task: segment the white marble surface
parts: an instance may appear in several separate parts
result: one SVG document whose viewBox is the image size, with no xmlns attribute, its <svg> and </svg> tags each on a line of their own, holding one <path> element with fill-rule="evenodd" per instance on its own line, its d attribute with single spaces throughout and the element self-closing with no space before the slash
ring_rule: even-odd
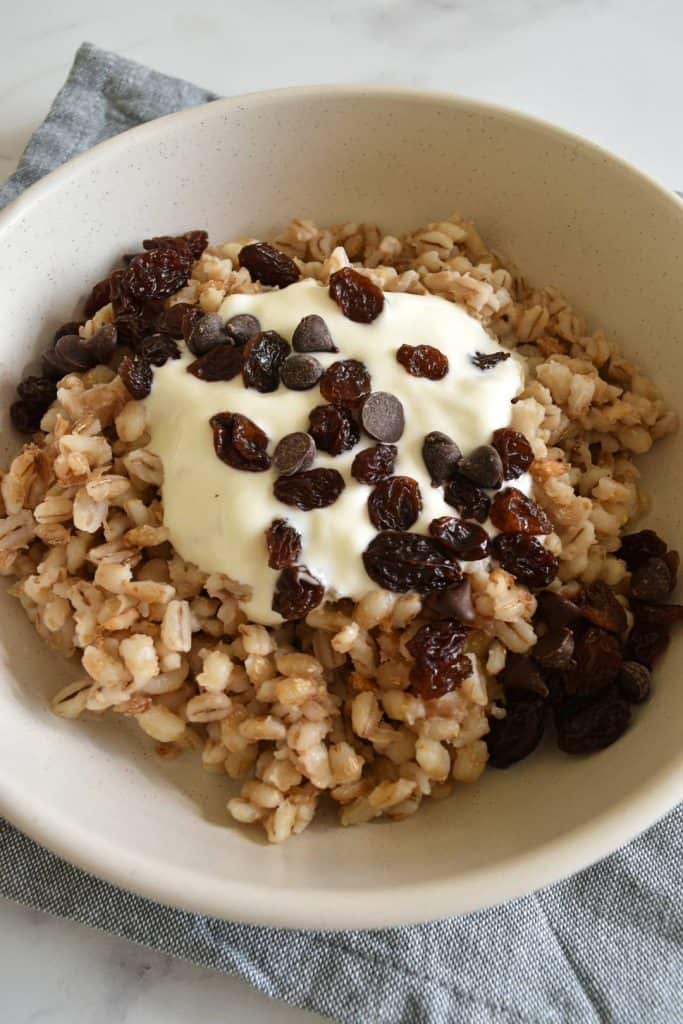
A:
<svg viewBox="0 0 683 1024">
<path fill-rule="evenodd" d="M 0 180 L 11 172 L 30 134 L 45 114 L 80 41 L 87 40 L 226 94 L 313 82 L 376 82 L 445 89 L 505 104 L 539 115 L 591 138 L 627 158 L 671 188 L 683 188 L 683 148 L 679 130 L 683 83 L 683 6 L 679 0 L 501 0 L 347 0 L 335 5 L 313 0 L 254 0 L 192 6 L 181 0 L 112 0 L 108 5 L 87 0 L 11 4 L 0 0 Z M 178 962 L 120 940 L 5 903 L 0 903 L 0 1013 L 3 1024 L 148 1024 L 231 1019 L 246 1024 L 314 1021 L 313 1016 L 267 1001 L 239 981 Z"/>
</svg>

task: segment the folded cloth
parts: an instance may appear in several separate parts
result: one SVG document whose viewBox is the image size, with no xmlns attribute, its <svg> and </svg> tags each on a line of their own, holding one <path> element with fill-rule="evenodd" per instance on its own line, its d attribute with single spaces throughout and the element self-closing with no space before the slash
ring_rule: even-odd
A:
<svg viewBox="0 0 683 1024">
<path fill-rule="evenodd" d="M 0 819 L 0 895 L 39 909 L 97 927 L 176 956 L 244 978 L 262 993 L 352 1024 L 668 1024 L 683 1020 L 683 805 L 628 846 L 571 879 L 504 906 L 464 917 L 419 926 L 364 932 L 289 932 L 225 922 L 158 905 L 108 884 L 60 860 Z M 78 52 L 72 69 L 44 124 L 35 132 L 16 173 L 0 191 L 0 207 L 55 166 L 106 137 L 155 117 L 214 98 L 210 93 L 84 44 Z"/>
</svg>

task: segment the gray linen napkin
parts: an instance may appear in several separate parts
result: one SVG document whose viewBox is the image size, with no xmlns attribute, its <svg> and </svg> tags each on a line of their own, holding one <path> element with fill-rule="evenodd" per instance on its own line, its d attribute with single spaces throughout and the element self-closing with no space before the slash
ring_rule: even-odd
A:
<svg viewBox="0 0 683 1024">
<path fill-rule="evenodd" d="M 221 921 L 158 905 L 108 884 L 60 860 L 0 819 L 0 896 L 93 926 L 208 967 L 240 975 L 262 992 L 348 1024 L 616 1024 L 672 1024 L 683 1019 L 683 805 L 627 847 L 571 879 L 500 908 L 421 926 L 366 932 L 288 932 Z M 0 207 L 45 173 L 96 142 L 151 118 L 215 98 L 209 93 L 85 44 L 80 48 L 71 71 L 46 120 L 31 139 L 17 172 L 0 191 Z"/>
</svg>

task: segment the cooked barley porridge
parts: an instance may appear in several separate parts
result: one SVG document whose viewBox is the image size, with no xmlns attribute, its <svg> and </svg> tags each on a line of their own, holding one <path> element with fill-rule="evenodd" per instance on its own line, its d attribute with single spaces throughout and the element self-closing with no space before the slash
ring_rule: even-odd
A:
<svg viewBox="0 0 683 1024">
<path fill-rule="evenodd" d="M 592 333 L 553 287 L 534 288 L 489 250 L 473 225 L 456 215 L 399 238 L 362 223 L 321 228 L 297 219 L 269 243 L 248 238 L 209 247 L 204 231 L 146 240 L 143 251 L 93 288 L 82 319 L 61 326 L 43 360 L 43 375 L 25 378 L 11 412 L 15 427 L 32 436 L 1 478 L 0 567 L 41 637 L 66 657 L 78 657 L 85 674 L 53 696 L 53 710 L 65 719 L 111 712 L 134 718 L 165 759 L 196 751 L 207 769 L 240 781 L 239 795 L 226 794 L 228 812 L 239 822 L 260 825 L 273 843 L 305 830 L 324 795 L 337 804 L 342 825 L 413 815 L 426 797 L 447 797 L 455 785 L 477 781 L 487 763 L 503 769 L 533 752 L 547 731 L 566 754 L 588 754 L 617 741 L 650 691 L 651 671 L 683 609 L 668 600 L 677 580 L 678 556 L 652 531 L 625 532 L 645 507 L 634 459 L 678 426 L 655 387 L 600 330 Z"/>
</svg>

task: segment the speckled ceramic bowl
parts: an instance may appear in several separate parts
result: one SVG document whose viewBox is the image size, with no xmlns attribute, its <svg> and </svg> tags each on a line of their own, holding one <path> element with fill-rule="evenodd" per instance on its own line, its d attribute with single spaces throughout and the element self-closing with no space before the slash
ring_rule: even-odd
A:
<svg viewBox="0 0 683 1024">
<path fill-rule="evenodd" d="M 0 215 L 2 463 L 14 444 L 5 416 L 14 384 L 31 357 L 121 253 L 135 249 L 141 237 L 207 226 L 214 240 L 268 231 L 294 214 L 329 221 L 372 218 L 397 231 L 458 209 L 475 219 L 486 237 L 538 282 L 558 284 L 588 317 L 605 326 L 658 380 L 674 405 L 683 406 L 683 204 L 628 165 L 574 136 L 514 113 L 450 96 L 375 89 L 315 88 L 229 99 L 159 120 L 106 142 L 52 174 Z M 656 697 L 639 712 L 636 724 L 619 743 L 594 757 L 571 759 L 548 748 L 509 772 L 490 772 L 473 788 L 461 787 L 452 800 L 431 804 L 403 824 L 378 823 L 345 831 L 324 820 L 280 849 L 269 847 L 227 820 L 225 779 L 205 774 L 189 757 L 169 766 L 158 762 L 137 732 L 117 722 L 78 724 L 56 719 L 47 709 L 47 696 L 76 672 L 44 648 L 15 601 L 3 593 L 0 602 L 0 811 L 26 833 L 84 869 L 157 900 L 206 913 L 262 923 L 329 928 L 390 925 L 465 912 L 509 899 L 563 877 L 609 852 L 652 823 L 683 796 L 682 640 L 672 646 L 657 673 Z M 646 481 L 655 496 L 652 524 L 680 547 L 683 470 L 679 440 L 669 439 L 646 462 Z"/>
</svg>

